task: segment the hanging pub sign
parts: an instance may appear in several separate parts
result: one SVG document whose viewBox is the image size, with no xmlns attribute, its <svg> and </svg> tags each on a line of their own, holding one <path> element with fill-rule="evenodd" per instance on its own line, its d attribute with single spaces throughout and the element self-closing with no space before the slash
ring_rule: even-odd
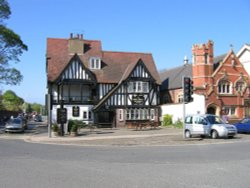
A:
<svg viewBox="0 0 250 188">
<path fill-rule="evenodd" d="M 144 104 L 144 100 L 145 100 L 143 95 L 133 95 L 132 98 L 132 104 L 137 105 L 143 105 Z"/>
<path fill-rule="evenodd" d="M 58 108 L 57 111 L 57 123 L 62 124 L 66 123 L 67 121 L 67 109 L 65 108 Z"/>
<path fill-rule="evenodd" d="M 73 106 L 72 109 L 72 113 L 73 117 L 79 117 L 80 113 L 78 112 L 80 111 L 79 106 Z"/>
</svg>

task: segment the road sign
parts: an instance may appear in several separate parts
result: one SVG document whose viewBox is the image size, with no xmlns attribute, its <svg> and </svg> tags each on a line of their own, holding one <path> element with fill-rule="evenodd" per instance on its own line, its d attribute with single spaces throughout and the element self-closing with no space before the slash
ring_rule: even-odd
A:
<svg viewBox="0 0 250 188">
<path fill-rule="evenodd" d="M 62 124 L 66 123 L 67 121 L 67 109 L 65 108 L 58 108 L 57 111 L 57 123 Z"/>
</svg>

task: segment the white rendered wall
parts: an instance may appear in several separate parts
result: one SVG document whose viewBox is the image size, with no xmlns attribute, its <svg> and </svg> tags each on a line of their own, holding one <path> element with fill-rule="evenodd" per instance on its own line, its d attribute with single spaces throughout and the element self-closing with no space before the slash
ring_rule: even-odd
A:
<svg viewBox="0 0 250 188">
<path fill-rule="evenodd" d="M 82 120 L 87 124 L 94 121 L 94 115 L 92 111 L 93 105 L 83 105 L 85 106 L 77 105 L 64 105 L 64 108 L 68 109 L 67 110 L 67 117 L 68 121 L 70 119 Z M 51 111 L 52 115 L 52 123 L 56 123 L 57 121 L 57 108 L 60 108 L 60 105 L 53 105 L 52 112 Z M 72 114 L 72 107 L 74 106 L 79 106 L 80 110 L 79 108 L 79 117 L 73 117 Z M 90 110 L 92 114 L 92 118 L 91 120 L 87 119 L 83 119 L 83 113 L 84 111 L 89 112 Z M 67 129 L 67 123 L 63 126 L 65 126 L 64 130 L 66 131 Z"/>
<path fill-rule="evenodd" d="M 205 108 L 205 97 L 202 95 L 193 94 L 193 98 L 194 98 L 193 102 L 189 103 L 185 105 L 186 115 L 189 114 L 195 114 L 199 113 L 201 114 L 205 114 L 206 109 Z M 173 122 L 176 122 L 178 119 L 182 120 L 183 118 L 183 104 L 170 104 L 168 105 L 162 105 L 161 107 L 162 115 L 161 119 L 163 119 L 163 116 L 167 114 L 174 116 L 172 118 Z"/>
<path fill-rule="evenodd" d="M 250 51 L 246 49 L 247 50 L 243 50 L 245 51 L 240 55 L 239 59 L 240 61 L 243 65 L 248 74 L 250 75 Z"/>
</svg>

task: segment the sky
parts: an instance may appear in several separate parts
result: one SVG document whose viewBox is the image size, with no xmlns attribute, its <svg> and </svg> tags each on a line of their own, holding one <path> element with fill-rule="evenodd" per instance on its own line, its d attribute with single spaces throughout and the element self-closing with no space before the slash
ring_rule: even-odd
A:
<svg viewBox="0 0 250 188">
<path fill-rule="evenodd" d="M 27 102 L 44 104 L 46 91 L 46 42 L 47 38 L 69 38 L 70 33 L 79 34 L 83 34 L 85 39 L 92 40 L 100 40 L 102 43 L 102 49 L 106 51 L 116 51 L 152 53 L 156 66 L 158 70 L 168 69 L 182 65 L 184 56 L 187 56 L 191 62 L 192 57 L 191 50 L 193 44 L 199 44 L 206 43 L 211 39 L 214 43 L 214 56 L 226 53 L 231 49 L 230 45 L 233 45 L 233 49 L 236 54 L 245 43 L 250 43 L 250 0 L 211 0 L 207 1 L 189 0 L 81 0 L 8 0 L 12 13 L 9 19 L 5 21 L 6 25 L 20 35 L 23 42 L 27 45 L 29 50 L 21 55 L 19 64 L 13 64 L 14 67 L 21 71 L 24 77 L 23 81 L 17 86 L 12 86 L 0 85 L 0 90 L 6 91 L 10 89 Z"/>
</svg>

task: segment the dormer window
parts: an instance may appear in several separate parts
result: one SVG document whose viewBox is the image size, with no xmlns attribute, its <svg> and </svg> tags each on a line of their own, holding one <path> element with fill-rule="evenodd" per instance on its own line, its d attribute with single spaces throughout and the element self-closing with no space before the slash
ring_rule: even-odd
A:
<svg viewBox="0 0 250 188">
<path fill-rule="evenodd" d="M 90 58 L 89 62 L 90 66 L 89 65 L 90 69 L 101 69 L 101 59 L 99 58 L 94 57 Z"/>
</svg>

